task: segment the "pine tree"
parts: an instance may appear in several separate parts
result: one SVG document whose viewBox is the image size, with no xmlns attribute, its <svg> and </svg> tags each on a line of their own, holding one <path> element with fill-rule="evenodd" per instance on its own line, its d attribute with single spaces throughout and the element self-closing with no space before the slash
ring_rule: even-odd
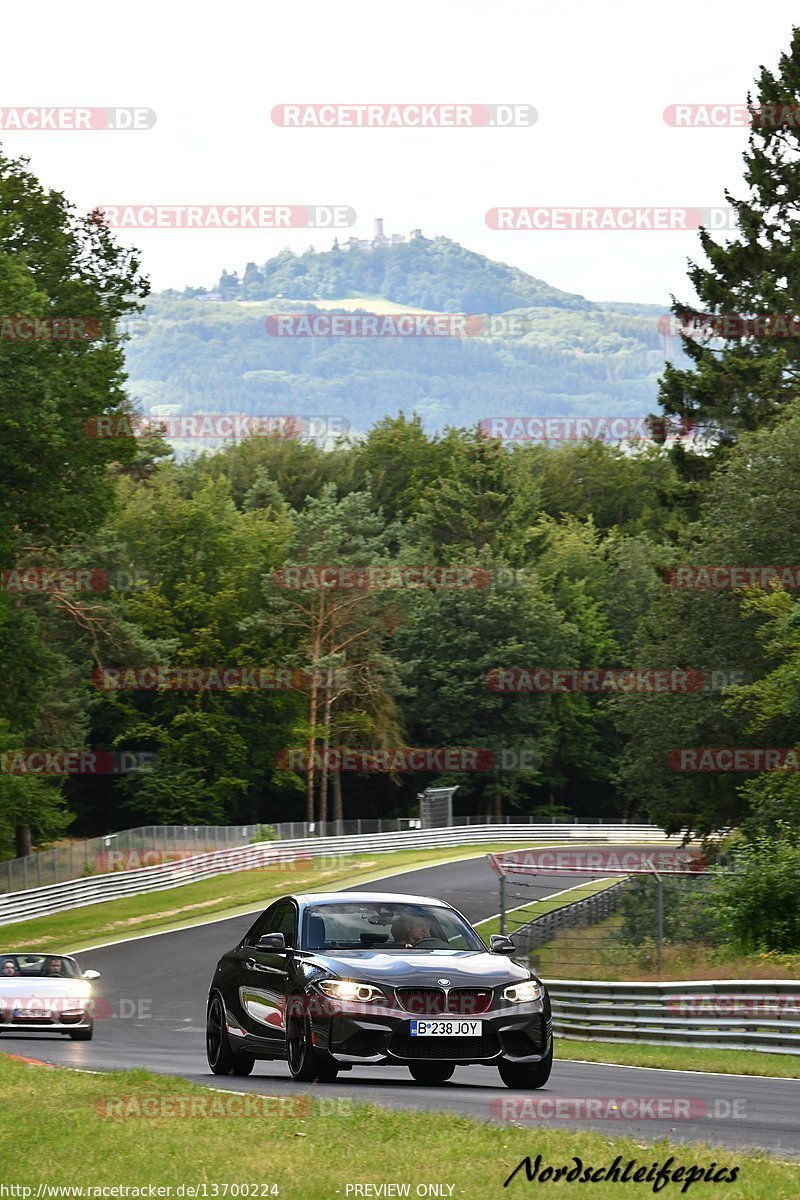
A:
<svg viewBox="0 0 800 1200">
<path fill-rule="evenodd" d="M 748 94 L 751 127 L 744 159 L 748 197 L 737 201 L 726 189 L 725 198 L 736 214 L 737 232 L 730 240 L 719 245 L 707 229 L 701 229 L 700 240 L 708 265 L 689 264 L 689 277 L 700 300 L 698 309 L 674 300 L 672 310 L 683 324 L 682 342 L 693 368 L 683 370 L 668 363 L 661 383 L 660 400 L 665 414 L 714 433 L 720 446 L 733 441 L 738 431 L 754 429 L 770 422 L 796 392 L 800 366 L 800 29 L 794 28 L 789 52 L 781 55 L 777 74 L 761 67 L 755 100 Z"/>
</svg>

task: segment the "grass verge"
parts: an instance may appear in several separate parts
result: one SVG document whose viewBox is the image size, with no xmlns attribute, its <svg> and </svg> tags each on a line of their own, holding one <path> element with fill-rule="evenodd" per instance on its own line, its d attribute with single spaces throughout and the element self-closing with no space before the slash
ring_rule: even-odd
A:
<svg viewBox="0 0 800 1200">
<path fill-rule="evenodd" d="M 152 932 L 182 928 L 212 918 L 221 919 L 265 907 L 270 900 L 287 892 L 324 889 L 371 881 L 402 869 L 427 866 L 508 849 L 507 845 L 491 845 L 339 855 L 313 860 L 304 859 L 288 860 L 279 866 L 244 870 L 164 890 L 69 910 L 53 915 L 0 926 L 0 943 L 6 947 L 42 948 L 65 952 Z"/>
<path fill-rule="evenodd" d="M 39 1184 L 92 1187 L 145 1187 L 185 1187 L 184 1196 L 277 1196 L 282 1200 L 345 1200 L 348 1184 L 406 1184 L 412 1197 L 420 1185 L 446 1185 L 438 1194 L 464 1200 L 501 1195 L 504 1182 L 525 1156 L 542 1156 L 542 1166 L 573 1165 L 574 1155 L 595 1169 L 609 1166 L 616 1156 L 646 1168 L 672 1158 L 671 1168 L 698 1166 L 726 1172 L 738 1167 L 736 1180 L 710 1191 L 728 1200 L 771 1200 L 800 1194 L 800 1166 L 766 1156 L 659 1141 L 653 1144 L 591 1132 L 570 1132 L 545 1126 L 498 1125 L 438 1112 L 391 1111 L 326 1095 L 325 1088 L 261 1101 L 269 1115 L 240 1116 L 245 1100 L 258 1103 L 259 1097 L 214 1092 L 180 1079 L 140 1071 L 93 1075 L 33 1066 L 0 1055 L 0 1087 L 6 1112 L 14 1118 L 0 1124 L 0 1160 L 6 1164 L 4 1183 L 30 1186 L 33 1197 Z M 591 1186 L 592 1197 L 617 1200 L 620 1183 L 600 1181 Z M 509 1184 L 519 1193 L 527 1193 L 524 1169 Z M 659 1192 L 667 1198 L 681 1195 L 681 1179 Z M 562 1182 L 557 1194 L 574 1195 L 584 1190 Z M 689 1195 L 708 1195 L 710 1190 L 698 1182 Z M 652 1195 L 653 1183 L 645 1183 L 641 1194 Z M 219 1119 L 235 1109 L 238 1119 Z M 224 1185 L 248 1188 L 223 1192 Z M 486 1118 L 494 1111 L 487 1098 Z"/>
<path fill-rule="evenodd" d="M 664 947 L 663 971 L 655 970 L 656 950 L 654 940 L 646 937 L 636 946 L 625 945 L 619 938 L 623 917 L 618 913 L 592 925 L 563 930 L 548 942 L 536 949 L 531 960 L 537 972 L 547 978 L 650 982 L 723 979 L 797 979 L 800 962 L 797 955 L 757 954 L 733 954 L 728 947 L 714 947 L 696 943 L 666 943 Z"/>
<path fill-rule="evenodd" d="M 571 1059 L 602 1063 L 649 1067 L 695 1072 L 724 1073 L 782 1078 L 800 1078 L 800 1055 L 718 1049 L 711 1047 L 648 1046 L 637 1043 L 605 1043 L 560 1038 L 555 1041 L 555 1054 L 558 1059 Z"/>
</svg>

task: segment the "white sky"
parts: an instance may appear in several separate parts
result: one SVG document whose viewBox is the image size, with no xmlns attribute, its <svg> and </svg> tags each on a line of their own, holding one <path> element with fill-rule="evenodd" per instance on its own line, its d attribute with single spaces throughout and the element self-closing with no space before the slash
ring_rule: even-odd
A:
<svg viewBox="0 0 800 1200">
<path fill-rule="evenodd" d="M 35 105 L 145 106 L 157 110 L 156 128 L 139 132 L 3 132 L 4 152 L 29 154 L 32 169 L 49 185 L 61 188 L 83 210 L 100 203 L 349 204 L 360 216 L 353 233 L 370 236 L 373 216 L 384 216 L 386 231 L 444 234 L 490 257 L 512 263 L 561 288 L 594 298 L 664 302 L 672 290 L 687 298 L 686 260 L 696 252 L 696 234 L 669 232 L 496 232 L 485 227 L 485 210 L 498 205 L 722 205 L 725 185 L 737 194 L 746 135 L 743 129 L 678 129 L 666 127 L 661 113 L 672 102 L 742 102 L 760 64 L 772 67 L 788 44 L 796 5 L 783 0 L 761 5 L 735 0 L 722 5 L 646 5 L 637 0 L 576 0 L 562 5 L 535 0 L 409 0 L 395 7 L 362 0 L 308 0 L 284 7 L 248 0 L 223 5 L 183 0 L 74 6 L 41 0 L 34 6 L 6 5 L 3 14 L 4 63 L 0 107 Z M 279 102 L 528 102 L 540 115 L 532 129 L 292 130 L 272 126 L 270 111 Z M 222 268 L 241 269 L 247 260 L 264 261 L 283 247 L 329 249 L 332 237 L 320 231 L 135 230 L 118 236 L 140 247 L 155 288 L 215 283 Z"/>
</svg>

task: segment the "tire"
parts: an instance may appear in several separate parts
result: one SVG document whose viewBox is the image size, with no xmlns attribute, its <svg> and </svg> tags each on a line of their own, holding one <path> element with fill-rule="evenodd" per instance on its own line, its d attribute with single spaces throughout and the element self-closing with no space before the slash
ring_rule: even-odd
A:
<svg viewBox="0 0 800 1200">
<path fill-rule="evenodd" d="M 419 1083 L 425 1085 L 434 1085 L 444 1083 L 452 1077 L 455 1069 L 455 1064 L 433 1062 L 429 1063 L 418 1062 L 420 1063 L 409 1064 L 409 1070 L 413 1078 Z"/>
<path fill-rule="evenodd" d="M 251 1055 L 244 1053 L 238 1054 L 232 1050 L 225 1025 L 224 1008 L 221 997 L 216 993 L 210 998 L 207 1014 L 206 1043 L 207 1058 L 211 1071 L 215 1074 L 245 1076 L 251 1073 L 256 1059 Z"/>
<path fill-rule="evenodd" d="M 498 1068 L 502 1081 L 507 1087 L 521 1090 L 536 1089 L 543 1087 L 547 1083 L 552 1069 L 553 1055 L 552 1046 L 547 1055 L 538 1063 L 530 1065 L 518 1065 L 502 1060 L 498 1064 Z"/>
<path fill-rule="evenodd" d="M 298 1082 L 333 1082 L 338 1074 L 338 1066 L 330 1056 L 320 1054 L 314 1049 L 311 1038 L 311 1022 L 301 1003 L 288 1017 L 286 1031 L 286 1052 L 289 1069 L 292 1079 Z"/>
<path fill-rule="evenodd" d="M 69 1036 L 72 1040 L 81 1041 L 87 1041 L 92 1040 L 93 1034 L 93 1027 L 86 1029 L 71 1031 L 69 1032 Z"/>
</svg>

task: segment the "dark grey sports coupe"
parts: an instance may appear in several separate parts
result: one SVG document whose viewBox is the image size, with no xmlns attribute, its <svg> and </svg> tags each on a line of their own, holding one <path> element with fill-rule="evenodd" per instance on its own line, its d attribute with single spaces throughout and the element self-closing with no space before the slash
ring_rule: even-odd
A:
<svg viewBox="0 0 800 1200">
<path fill-rule="evenodd" d="M 505 1084 L 516 1089 L 539 1088 L 547 1082 L 553 1064 L 550 1001 L 543 983 L 510 957 L 515 947 L 507 937 L 492 935 L 489 949 L 462 915 L 440 899 L 367 892 L 345 892 L 285 896 L 271 904 L 234 948 L 219 960 L 210 986 L 207 1013 L 207 1058 L 214 1074 L 249 1075 L 257 1059 L 287 1061 L 293 1079 L 329 1081 L 354 1065 L 405 1064 L 418 1082 L 434 1084 L 448 1080 L 458 1064 L 496 1065 Z"/>
</svg>

